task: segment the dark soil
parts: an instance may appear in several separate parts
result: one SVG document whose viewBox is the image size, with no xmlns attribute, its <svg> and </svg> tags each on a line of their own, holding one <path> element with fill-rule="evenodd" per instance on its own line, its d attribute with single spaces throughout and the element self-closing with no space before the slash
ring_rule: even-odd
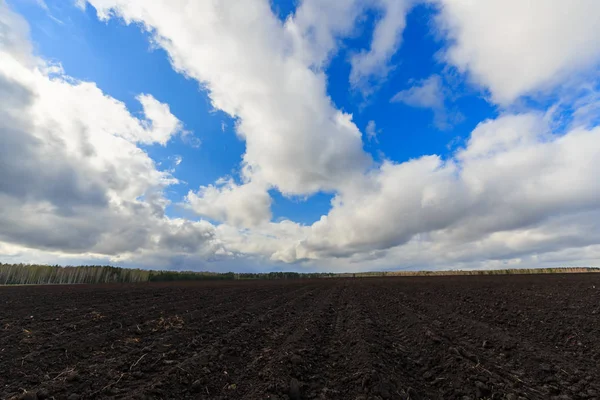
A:
<svg viewBox="0 0 600 400">
<path fill-rule="evenodd" d="M 600 399 L 600 274 L 557 275 L 330 279 L 303 281 L 220 282 L 98 286 L 0 287 L 0 398 L 57 399 L 129 398 L 134 399 L 574 399 Z"/>
</svg>

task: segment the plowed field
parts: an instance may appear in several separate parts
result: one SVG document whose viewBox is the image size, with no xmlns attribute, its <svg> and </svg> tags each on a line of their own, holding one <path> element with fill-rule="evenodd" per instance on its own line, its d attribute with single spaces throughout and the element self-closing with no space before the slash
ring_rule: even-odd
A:
<svg viewBox="0 0 600 400">
<path fill-rule="evenodd" d="M 574 274 L 566 275 L 336 279 L 291 281 L 222 282 L 97 286 L 0 287 L 0 398 L 57 399 L 131 398 L 136 399 L 559 399 L 600 399 L 600 274 Z"/>
</svg>

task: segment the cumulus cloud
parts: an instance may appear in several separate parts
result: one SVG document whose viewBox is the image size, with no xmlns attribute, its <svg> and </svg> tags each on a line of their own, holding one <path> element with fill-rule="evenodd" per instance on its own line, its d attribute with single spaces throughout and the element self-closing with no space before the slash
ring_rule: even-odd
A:
<svg viewBox="0 0 600 400">
<path fill-rule="evenodd" d="M 138 96 L 143 107 L 145 119 L 133 117 L 122 102 L 104 94 L 94 83 L 74 80 L 57 68 L 32 55 L 25 22 L 4 3 L 0 3 L 0 99 L 0 135 L 2 139 L 0 150 L 0 239 L 5 247 L 27 248 L 80 256 L 85 253 L 91 257 L 115 257 L 129 253 L 158 249 L 169 253 L 179 251 L 183 243 L 193 242 L 197 253 L 214 251 L 214 227 L 206 222 L 183 222 L 165 218 L 164 209 L 168 202 L 161 194 L 165 187 L 178 181 L 168 173 L 158 171 L 154 162 L 137 144 L 163 144 L 180 131 L 182 124 L 169 111 L 168 107 L 147 94 Z"/>
<path fill-rule="evenodd" d="M 308 227 L 289 220 L 261 224 L 250 229 L 240 229 L 227 224 L 222 224 L 216 227 L 217 235 L 223 243 L 226 243 L 227 250 L 233 254 L 246 257 L 251 256 L 260 257 L 265 264 L 270 260 L 279 262 L 281 257 L 275 256 L 278 252 L 284 249 L 290 248 L 299 240 L 305 237 L 308 232 Z M 288 262 L 294 262 L 298 260 L 289 257 Z"/>
<path fill-rule="evenodd" d="M 551 133 L 542 114 L 528 113 L 517 115 L 507 115 L 481 123 L 473 132 L 465 148 L 456 152 L 453 158 L 444 161 L 436 156 L 428 156 L 402 163 L 386 162 L 366 179 L 339 193 L 329 214 L 311 226 L 309 236 L 277 254 L 283 260 L 340 257 L 352 257 L 357 254 L 405 246 L 424 234 L 432 253 L 448 259 L 462 247 L 464 254 L 455 259 L 474 257 L 475 249 L 466 244 L 479 244 L 484 248 L 512 238 L 504 250 L 533 252 L 551 236 L 556 249 L 562 240 L 564 246 L 578 242 L 589 244 L 590 227 L 595 237 L 600 230 L 600 224 L 586 222 L 585 228 L 575 223 L 568 232 L 554 232 L 543 228 L 560 215 L 565 221 L 570 214 L 579 223 L 584 221 L 576 217 L 585 211 L 600 211 L 600 184 L 596 177 L 598 170 L 593 161 L 600 156 L 600 128 L 575 128 L 561 135 Z M 478 256 L 485 258 L 485 251 Z M 502 256 L 511 256 L 507 251 Z"/>
<path fill-rule="evenodd" d="M 450 43 L 443 59 L 469 75 L 474 82 L 488 89 L 494 102 L 505 106 L 524 95 L 533 95 L 540 91 L 553 89 L 573 78 L 575 73 L 585 73 L 597 67 L 600 60 L 600 38 L 597 28 L 600 23 L 600 3 L 594 0 L 581 0 L 569 2 L 558 0 L 537 0 L 531 1 L 509 0 L 474 1 L 450 0 L 438 0 L 441 12 L 436 22 Z"/>
<path fill-rule="evenodd" d="M 238 119 L 237 132 L 246 142 L 246 151 L 243 157 L 246 171 L 286 194 L 309 194 L 321 190 L 335 190 L 338 184 L 363 171 L 369 165 L 370 157 L 363 151 L 360 132 L 352 121 L 352 116 L 337 110 L 326 93 L 326 80 L 323 73 L 313 69 L 299 53 L 295 51 L 294 37 L 274 15 L 266 1 L 252 0 L 242 2 L 189 2 L 186 7 L 173 7 L 170 1 L 140 1 L 90 0 L 100 18 L 105 20 L 117 15 L 129 23 L 138 22 L 153 34 L 155 41 L 167 51 L 175 69 L 201 82 L 208 90 L 213 106 Z"/>
<path fill-rule="evenodd" d="M 335 53 L 343 39 L 354 36 L 357 23 L 366 10 L 373 10 L 377 15 L 369 47 L 352 53 L 349 59 L 351 67 L 349 79 L 352 88 L 360 91 L 365 95 L 371 94 L 386 77 L 392 68 L 389 62 L 400 46 L 406 22 L 406 16 L 414 0 L 341 0 L 337 1 L 313 0 L 303 0 L 292 17 L 288 18 L 285 25 L 286 31 L 291 36 L 296 56 L 306 64 L 318 69 L 324 68 Z"/>
<path fill-rule="evenodd" d="M 142 105 L 144 113 L 147 119 L 145 122 L 147 129 L 145 129 L 151 133 L 151 137 L 146 141 L 155 142 L 165 146 L 174 133 L 178 133 L 182 131 L 182 123 L 172 114 L 171 114 L 169 106 L 156 100 L 152 95 L 146 94 L 139 94 L 136 98 Z"/>
<path fill-rule="evenodd" d="M 408 0 L 378 0 L 374 2 L 373 6 L 382 13 L 382 16 L 376 24 L 373 34 L 369 49 L 363 50 L 353 55 L 350 60 L 351 65 L 350 80 L 350 84 L 354 87 L 360 90 L 365 94 L 369 94 L 372 90 L 372 84 L 386 77 L 390 69 L 390 60 L 400 46 L 403 31 L 406 24 L 406 15 L 411 5 L 412 1 Z"/>
<path fill-rule="evenodd" d="M 219 180 L 215 185 L 204 186 L 197 192 L 190 191 L 186 198 L 188 206 L 197 214 L 219 221 L 228 223 L 233 226 L 246 227 L 253 227 L 263 222 L 268 222 L 271 218 L 271 198 L 264 185 L 255 181 L 237 185 L 232 178 Z"/>
<path fill-rule="evenodd" d="M 4 53 L 9 53 L 14 58 L 23 64 L 32 65 L 35 61 L 32 55 L 32 46 L 30 42 L 27 38 L 29 34 L 29 27 L 26 21 L 9 9 L 7 5 L 3 2 L 0 6 L 0 47 Z"/>
<path fill-rule="evenodd" d="M 285 23 L 286 33 L 290 35 L 297 57 L 306 64 L 318 69 L 325 67 L 337 49 L 340 41 L 344 38 L 353 34 L 356 21 L 369 2 L 362 0 L 340 0 L 336 1 L 320 0 L 302 0 L 293 16 L 287 19 Z"/>
</svg>

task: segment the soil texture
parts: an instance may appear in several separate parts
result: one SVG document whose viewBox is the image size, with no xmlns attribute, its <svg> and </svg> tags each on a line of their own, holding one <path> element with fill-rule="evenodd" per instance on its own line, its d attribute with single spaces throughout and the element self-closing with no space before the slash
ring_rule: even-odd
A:
<svg viewBox="0 0 600 400">
<path fill-rule="evenodd" d="M 568 274 L 562 275 L 473 276 L 180 283 L 96 286 L 77 286 L 0 287 L 0 399 L 292 399 L 555 399 L 600 399 L 600 274 Z"/>
</svg>

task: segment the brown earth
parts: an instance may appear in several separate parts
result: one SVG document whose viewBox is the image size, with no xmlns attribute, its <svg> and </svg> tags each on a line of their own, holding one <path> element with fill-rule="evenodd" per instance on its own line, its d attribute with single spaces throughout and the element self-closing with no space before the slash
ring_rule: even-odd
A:
<svg viewBox="0 0 600 400">
<path fill-rule="evenodd" d="M 330 279 L 300 281 L 213 282 L 99 286 L 0 287 L 0 398 L 49 399 L 127 398 L 136 399 L 573 399 L 600 399 L 600 274 L 555 275 Z"/>
</svg>

